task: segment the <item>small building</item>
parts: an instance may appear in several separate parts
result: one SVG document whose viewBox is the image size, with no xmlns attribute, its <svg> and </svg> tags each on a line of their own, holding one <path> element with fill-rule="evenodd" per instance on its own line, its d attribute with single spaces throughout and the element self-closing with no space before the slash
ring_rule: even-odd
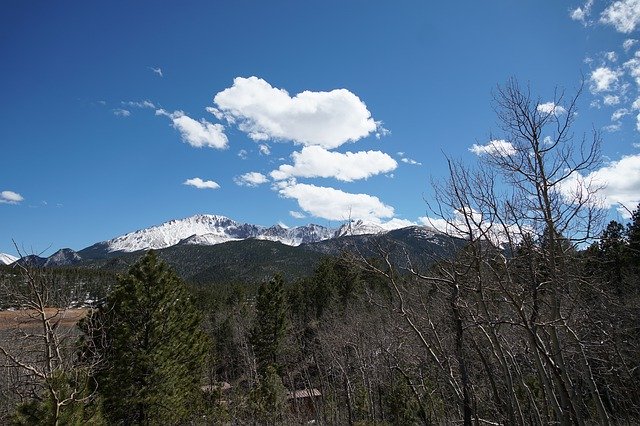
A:
<svg viewBox="0 0 640 426">
<path fill-rule="evenodd" d="M 317 406 L 323 394 L 317 389 L 313 388 L 311 389 L 302 389 L 288 392 L 286 398 L 291 410 L 298 416 L 307 418 L 308 419 L 315 419 L 317 412 Z"/>
</svg>

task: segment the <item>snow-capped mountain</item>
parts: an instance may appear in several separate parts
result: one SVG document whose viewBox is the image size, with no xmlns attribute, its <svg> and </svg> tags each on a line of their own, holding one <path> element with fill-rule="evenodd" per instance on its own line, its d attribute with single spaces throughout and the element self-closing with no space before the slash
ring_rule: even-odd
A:
<svg viewBox="0 0 640 426">
<path fill-rule="evenodd" d="M 289 228 L 278 225 L 267 227 L 237 222 L 224 216 L 212 215 L 198 215 L 187 218 L 169 221 L 159 225 L 129 233 L 95 245 L 85 250 L 93 248 L 103 250 L 107 252 L 130 252 L 149 249 L 160 249 L 176 245 L 214 245 L 229 241 L 240 240 L 251 238 L 276 241 L 293 246 L 325 240 L 339 236 L 364 234 L 368 232 L 377 233 L 384 230 L 380 228 L 375 229 L 355 222 L 350 231 L 338 229 L 329 228 L 314 224 Z"/>
<path fill-rule="evenodd" d="M 18 260 L 18 258 L 14 256 L 8 254 L 2 253 L 0 253 L 0 264 L 8 265 Z"/>
<path fill-rule="evenodd" d="M 344 224 L 336 231 L 334 237 L 357 235 L 382 234 L 381 233 L 387 232 L 387 230 L 375 223 L 365 221 L 361 220 L 354 220 Z"/>
</svg>

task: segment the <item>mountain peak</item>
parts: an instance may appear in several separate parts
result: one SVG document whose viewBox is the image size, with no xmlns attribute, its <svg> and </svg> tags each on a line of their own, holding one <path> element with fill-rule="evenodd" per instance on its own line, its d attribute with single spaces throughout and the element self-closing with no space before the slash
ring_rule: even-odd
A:
<svg viewBox="0 0 640 426">
<path fill-rule="evenodd" d="M 20 258 L 4 253 L 0 253 L 0 264 L 8 265 L 13 263 Z"/>
</svg>

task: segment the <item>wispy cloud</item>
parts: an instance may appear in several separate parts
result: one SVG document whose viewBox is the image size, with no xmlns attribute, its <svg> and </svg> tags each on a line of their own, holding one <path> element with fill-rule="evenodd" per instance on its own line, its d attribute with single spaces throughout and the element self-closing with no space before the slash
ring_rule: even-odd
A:
<svg viewBox="0 0 640 426">
<path fill-rule="evenodd" d="M 289 215 L 294 218 L 297 219 L 302 219 L 306 218 L 306 215 L 300 212 L 296 211 L 289 211 Z"/>
<path fill-rule="evenodd" d="M 199 189 L 216 189 L 220 188 L 220 185 L 214 181 L 208 180 L 204 180 L 198 177 L 196 177 L 191 179 L 187 179 L 183 184 L 188 186 L 192 186 Z"/>
<path fill-rule="evenodd" d="M 132 113 L 128 110 L 120 108 L 116 109 L 115 109 L 112 111 L 114 115 L 121 117 L 129 117 L 131 114 Z"/>
<path fill-rule="evenodd" d="M 291 97 L 286 90 L 273 87 L 265 80 L 255 77 L 244 78 L 236 77 L 232 86 L 216 94 L 214 98 L 215 108 L 208 108 L 216 117 L 237 125 L 240 130 L 248 134 L 255 141 L 278 140 L 290 141 L 307 146 L 316 145 L 329 149 L 335 148 L 347 142 L 356 141 L 369 135 L 377 130 L 377 126 L 366 106 L 357 96 L 345 89 L 338 89 L 327 92 L 304 91 Z"/>
<path fill-rule="evenodd" d="M 228 146 L 228 139 L 224 132 L 224 126 L 220 124 L 213 124 L 203 119 L 197 121 L 189 117 L 182 111 L 176 111 L 169 113 L 163 109 L 159 109 L 154 112 L 158 115 L 165 116 L 171 119 L 173 127 L 178 130 L 183 141 L 194 147 L 200 148 L 203 147 L 209 147 L 217 149 L 226 149 Z"/>
<path fill-rule="evenodd" d="M 5 191 L 0 192 L 0 203 L 5 204 L 17 204 L 23 201 L 24 201 L 24 199 L 22 195 L 13 191 L 7 190 L 3 190 Z"/>
<path fill-rule="evenodd" d="M 270 176 L 278 181 L 292 177 L 312 177 L 333 178 L 348 182 L 368 178 L 375 175 L 389 172 L 397 168 L 397 162 L 387 154 L 377 151 L 367 151 L 339 153 L 326 150 L 318 146 L 304 147 L 300 152 L 295 152 L 291 155 L 294 165 L 283 164 L 278 169 L 271 172 Z"/>
<path fill-rule="evenodd" d="M 156 105 L 152 102 L 148 100 L 145 100 L 141 101 L 121 101 L 122 105 L 130 107 L 143 108 L 147 108 L 156 109 Z"/>
<path fill-rule="evenodd" d="M 163 77 L 163 72 L 161 68 L 159 67 L 149 67 L 150 70 L 154 73 L 161 77 Z"/>
</svg>

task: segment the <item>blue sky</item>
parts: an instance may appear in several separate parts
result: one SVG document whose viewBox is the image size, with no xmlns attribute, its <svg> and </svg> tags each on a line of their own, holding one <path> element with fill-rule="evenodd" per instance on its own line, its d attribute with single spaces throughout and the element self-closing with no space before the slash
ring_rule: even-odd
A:
<svg viewBox="0 0 640 426">
<path fill-rule="evenodd" d="M 487 144 L 497 121 L 491 106 L 492 91 L 513 76 L 545 99 L 551 99 L 556 86 L 573 91 L 584 76 L 586 89 L 580 100 L 576 132 L 603 129 L 603 176 L 610 180 L 606 195 L 614 218 L 619 201 L 633 208 L 640 198 L 640 42 L 640 1 L 548 1 L 436 2 L 329 1 L 57 2 L 9 0 L 0 15 L 0 116 L 0 252 L 15 254 L 12 238 L 28 252 L 52 252 L 63 247 L 80 248 L 141 228 L 200 213 L 222 214 L 242 222 L 295 226 L 311 222 L 336 226 L 350 216 L 386 223 L 421 223 L 431 180 L 445 177 L 445 155 L 472 163 L 478 159 L 469 147 Z"/>
</svg>

